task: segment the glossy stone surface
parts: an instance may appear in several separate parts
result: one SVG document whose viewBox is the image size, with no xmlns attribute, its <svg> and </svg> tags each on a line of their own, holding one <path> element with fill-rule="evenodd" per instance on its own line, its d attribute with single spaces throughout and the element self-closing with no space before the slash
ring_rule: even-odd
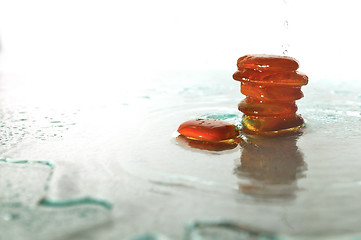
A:
<svg viewBox="0 0 361 240">
<path fill-rule="evenodd" d="M 238 110 L 242 112 L 247 115 L 262 116 L 271 116 L 288 115 L 296 112 L 298 108 L 297 107 L 295 103 L 296 102 L 269 102 L 252 98 L 250 97 L 246 97 L 245 99 L 238 104 Z"/>
<path fill-rule="evenodd" d="M 251 55 L 246 55 L 239 58 L 237 62 L 237 65 L 238 69 L 253 69 L 263 71 L 294 71 L 294 70 L 298 69 L 299 65 L 297 61 L 293 58 L 285 56 L 272 55 L 260 54 L 249 54 Z"/>
<path fill-rule="evenodd" d="M 291 102 L 300 99 L 304 96 L 302 91 L 300 87 L 283 87 L 285 86 L 280 87 L 280 86 L 276 87 L 268 85 L 261 85 L 253 84 L 245 82 L 241 82 L 241 93 L 247 96 L 260 100 L 272 102 Z"/>
<path fill-rule="evenodd" d="M 259 70 L 239 68 L 239 70 L 234 73 L 233 78 L 238 81 L 257 84 L 258 85 L 266 85 L 279 86 L 277 85 L 286 86 L 298 86 L 307 85 L 308 81 L 308 77 L 304 74 L 296 71 L 285 71 L 281 69 L 277 71 L 278 70 L 269 70 L 259 71 Z"/>
<path fill-rule="evenodd" d="M 300 86 L 308 84 L 308 77 L 305 75 L 296 71 L 299 66 L 297 61 L 290 57 L 271 55 L 246 55 L 238 59 L 237 64 L 238 70 L 233 75 L 234 79 L 241 82 L 241 93 L 246 95 L 246 99 L 239 103 L 238 108 L 244 114 L 242 120 L 242 130 L 245 134 L 269 136 L 295 133 L 301 129 L 304 125 L 304 121 L 301 116 L 296 114 L 297 108 L 295 101 L 303 97 L 303 93 Z"/>
<path fill-rule="evenodd" d="M 247 131 L 247 133 L 253 132 L 257 135 L 262 135 L 263 132 L 267 133 L 268 132 L 277 131 L 287 129 L 295 128 L 302 125 L 304 123 L 303 119 L 300 115 L 294 114 L 288 114 L 290 115 L 270 116 L 260 116 L 244 115 L 242 121 L 243 126 L 242 131 Z"/>
<path fill-rule="evenodd" d="M 179 126 L 178 131 L 180 134 L 188 138 L 204 141 L 221 141 L 225 140 L 234 139 L 239 135 L 239 130 L 236 126 L 225 121 L 213 119 L 197 119 L 193 120 L 190 120 L 183 123 Z"/>
<path fill-rule="evenodd" d="M 238 141 L 234 141 L 233 139 L 230 141 L 202 141 L 191 139 L 182 135 L 178 135 L 180 136 L 177 136 L 177 142 L 178 142 L 182 144 L 193 148 L 211 151 L 221 151 L 233 149 L 237 147 L 238 143 Z"/>
</svg>

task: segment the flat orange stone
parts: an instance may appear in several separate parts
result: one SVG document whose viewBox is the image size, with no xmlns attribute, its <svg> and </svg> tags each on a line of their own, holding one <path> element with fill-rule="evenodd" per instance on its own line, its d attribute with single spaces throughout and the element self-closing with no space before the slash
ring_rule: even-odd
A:
<svg viewBox="0 0 361 240">
<path fill-rule="evenodd" d="M 248 83 L 242 82 L 241 85 L 241 93 L 247 96 L 257 99 L 265 101 L 282 102 L 286 101 L 289 102 L 293 102 L 296 100 L 300 99 L 304 96 L 302 90 L 301 92 L 301 87 L 279 87 L 281 86 L 276 87 L 267 85 L 259 85 Z"/>
<path fill-rule="evenodd" d="M 295 114 L 289 114 L 291 115 L 271 116 L 254 116 L 244 115 L 242 121 L 243 129 L 241 130 L 247 129 L 254 132 L 263 132 L 278 131 L 278 130 L 294 128 L 298 126 L 300 126 L 304 124 L 303 118 L 299 115 Z"/>
<path fill-rule="evenodd" d="M 272 55 L 256 54 L 252 54 L 250 55 L 246 55 L 238 59 L 237 64 L 238 69 L 251 69 L 263 71 L 293 71 L 297 69 L 298 69 L 299 65 L 297 61 L 293 58 L 285 56 Z"/>
<path fill-rule="evenodd" d="M 179 126 L 178 131 L 181 135 L 195 140 L 206 141 L 220 141 L 234 139 L 239 135 L 239 130 L 236 126 L 225 121 L 213 119 L 196 119 L 194 120 L 190 120 L 183 123 Z"/>
<path fill-rule="evenodd" d="M 299 72 L 293 71 L 288 71 L 284 72 L 284 71 L 279 72 L 271 71 L 262 71 L 262 72 L 250 69 L 240 69 L 233 74 L 233 78 L 238 81 L 251 83 L 263 85 L 271 85 L 298 86 L 307 85 L 308 81 L 308 77 L 304 74 Z"/>
<path fill-rule="evenodd" d="M 246 97 L 244 100 L 239 103 L 238 108 L 240 111 L 247 115 L 258 116 L 273 116 L 288 115 L 296 112 L 297 111 L 297 107 L 295 103 L 296 102 L 287 102 L 277 103 L 264 101 L 256 99 L 250 97 Z"/>
<path fill-rule="evenodd" d="M 188 146 L 194 148 L 211 151 L 221 151 L 233 149 L 237 147 L 238 143 L 239 142 L 234 141 L 230 142 L 225 142 L 221 141 L 217 142 L 205 141 L 194 140 L 186 137 L 182 135 L 180 135 L 176 138 L 179 143 L 180 143 Z"/>
</svg>

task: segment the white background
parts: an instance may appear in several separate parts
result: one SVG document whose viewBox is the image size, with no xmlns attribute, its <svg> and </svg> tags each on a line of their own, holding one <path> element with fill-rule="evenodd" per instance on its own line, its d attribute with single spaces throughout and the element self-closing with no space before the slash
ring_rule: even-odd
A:
<svg viewBox="0 0 361 240">
<path fill-rule="evenodd" d="M 359 68 L 360 62 L 360 29 L 361 19 L 359 1 L 345 0 L 332 1 L 314 0 L 288 0 L 285 4 L 284 0 L 230 0 L 222 1 L 184 0 L 180 1 L 164 0 L 147 1 L 143 0 L 122 1 L 100 0 L 64 0 L 60 1 L 38 0 L 0 0 L 0 37 L 2 46 L 0 68 L 2 74 L 15 74 L 25 76 L 35 76 L 39 79 L 83 82 L 96 81 L 106 81 L 111 84 L 120 83 L 124 84 L 130 79 L 136 79 L 140 83 L 155 72 L 171 70 L 219 70 L 236 71 L 236 58 L 249 53 L 263 53 L 282 54 L 282 44 L 289 43 L 289 55 L 300 60 L 301 70 L 310 76 L 312 81 L 324 80 L 335 81 L 360 80 Z M 290 25 L 285 31 L 284 22 L 287 18 Z"/>
</svg>

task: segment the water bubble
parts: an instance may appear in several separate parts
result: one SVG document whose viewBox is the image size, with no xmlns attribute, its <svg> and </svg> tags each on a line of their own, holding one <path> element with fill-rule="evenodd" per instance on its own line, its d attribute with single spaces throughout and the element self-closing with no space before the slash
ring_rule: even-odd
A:
<svg viewBox="0 0 361 240">
<path fill-rule="evenodd" d="M 287 55 L 289 50 L 287 49 L 291 46 L 288 44 L 282 44 L 281 48 L 282 46 L 282 51 L 283 55 Z"/>
<path fill-rule="evenodd" d="M 7 213 L 3 215 L 2 218 L 4 221 L 11 221 L 16 220 L 20 218 L 20 215 L 15 213 Z"/>
<path fill-rule="evenodd" d="M 289 25 L 288 20 L 285 20 L 283 26 L 284 24 L 285 29 L 287 30 Z"/>
</svg>

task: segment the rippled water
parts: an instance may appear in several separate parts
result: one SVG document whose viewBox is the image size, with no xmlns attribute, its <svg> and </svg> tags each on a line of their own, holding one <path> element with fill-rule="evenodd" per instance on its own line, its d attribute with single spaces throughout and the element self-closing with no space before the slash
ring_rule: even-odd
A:
<svg viewBox="0 0 361 240">
<path fill-rule="evenodd" d="M 298 101 L 299 111 L 305 119 L 307 125 L 302 134 L 296 136 L 259 139 L 250 139 L 235 148 L 223 151 L 209 151 L 192 148 L 176 140 L 178 125 L 186 120 L 202 117 L 222 119 L 240 126 L 241 113 L 237 110 L 237 103 L 242 99 L 237 82 L 232 81 L 230 72 L 173 72 L 153 77 L 152 85 L 139 87 L 139 91 L 128 93 L 120 89 L 105 88 L 88 90 L 83 93 L 69 93 L 63 100 L 64 94 L 56 93 L 44 96 L 45 101 L 31 98 L 35 94 L 40 95 L 35 88 L 21 90 L 10 84 L 2 88 L 0 120 L 1 154 L 0 171 L 2 178 L 0 198 L 0 228 L 0 239 L 61 239 L 239 239 L 251 237 L 258 239 L 357 239 L 361 234 L 361 205 L 359 201 L 361 194 L 360 158 L 361 120 L 360 84 L 351 81 L 346 85 L 330 84 L 322 81 L 312 82 L 304 88 L 305 98 Z M 97 91 L 103 91 L 104 95 L 96 95 Z"/>
</svg>

